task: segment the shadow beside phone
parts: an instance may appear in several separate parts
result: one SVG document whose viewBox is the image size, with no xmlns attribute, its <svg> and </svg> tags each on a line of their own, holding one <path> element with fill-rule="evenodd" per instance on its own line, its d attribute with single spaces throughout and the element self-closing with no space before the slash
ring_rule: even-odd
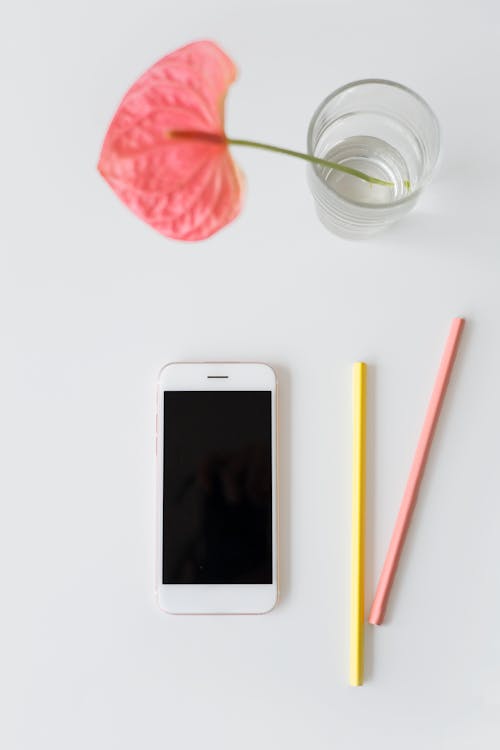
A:
<svg viewBox="0 0 500 750">
<path fill-rule="evenodd" d="M 291 537 L 290 491 L 291 477 L 291 446 L 292 422 L 291 399 L 291 381 L 289 369 L 281 365 L 270 363 L 277 375 L 278 383 L 277 415 L 278 433 L 278 454 L 277 458 L 278 480 L 278 512 L 279 596 L 279 605 L 286 601 L 290 588 L 291 566 L 291 553 L 290 549 Z"/>
</svg>

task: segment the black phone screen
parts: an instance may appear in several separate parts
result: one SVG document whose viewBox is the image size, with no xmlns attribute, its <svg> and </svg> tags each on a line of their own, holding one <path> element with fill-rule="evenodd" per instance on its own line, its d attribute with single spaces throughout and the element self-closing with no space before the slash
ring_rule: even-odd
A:
<svg viewBox="0 0 500 750">
<path fill-rule="evenodd" d="M 272 424 L 271 391 L 164 391 L 163 517 L 162 578 L 164 584 L 267 584 L 273 582 L 272 547 Z"/>
</svg>

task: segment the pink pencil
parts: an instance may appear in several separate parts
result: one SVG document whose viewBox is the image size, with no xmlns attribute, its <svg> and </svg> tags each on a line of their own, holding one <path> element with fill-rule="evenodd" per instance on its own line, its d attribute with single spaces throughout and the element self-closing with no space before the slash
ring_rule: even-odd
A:
<svg viewBox="0 0 500 750">
<path fill-rule="evenodd" d="M 427 458 L 456 355 L 460 337 L 465 321 L 461 318 L 454 318 L 450 330 L 421 433 L 392 536 L 370 613 L 369 623 L 377 625 L 382 624 L 391 589 L 417 497 Z"/>
</svg>

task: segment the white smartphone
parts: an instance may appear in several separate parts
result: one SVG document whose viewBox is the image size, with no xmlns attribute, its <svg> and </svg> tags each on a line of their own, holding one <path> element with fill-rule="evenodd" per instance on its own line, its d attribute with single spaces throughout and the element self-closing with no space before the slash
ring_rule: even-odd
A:
<svg viewBox="0 0 500 750">
<path fill-rule="evenodd" d="M 170 363 L 159 374 L 157 410 L 157 500 L 158 514 L 157 595 L 160 609 L 173 614 L 256 614 L 271 611 L 278 598 L 277 378 L 271 366 L 259 363 Z"/>
</svg>

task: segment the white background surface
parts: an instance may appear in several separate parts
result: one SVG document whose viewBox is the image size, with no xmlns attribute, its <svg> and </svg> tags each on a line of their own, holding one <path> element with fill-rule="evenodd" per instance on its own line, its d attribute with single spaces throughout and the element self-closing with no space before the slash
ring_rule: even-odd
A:
<svg viewBox="0 0 500 750">
<path fill-rule="evenodd" d="M 126 750 L 157 747 L 271 750 L 275 748 L 449 750 L 496 747 L 500 740 L 500 569 L 498 476 L 499 370 L 499 73 L 500 7 L 495 0 L 473 2 L 263 2 L 88 0 L 80 3 L 31 0 L 3 5 L 0 36 L 2 91 L 1 207 L 2 442 L 1 501 L 1 745 L 7 750 Z M 141 72 L 168 51 L 201 36 L 216 39 L 237 62 L 242 73 L 226 102 L 229 134 L 303 148 L 309 117 L 321 99 L 337 86 L 360 77 L 390 77 L 415 89 L 433 105 L 444 130 L 442 169 L 412 215 L 376 240 L 359 245 L 330 236 L 316 220 L 301 161 L 241 149 L 233 154 L 247 175 L 248 193 L 242 217 L 208 242 L 188 246 L 168 241 L 145 226 L 121 205 L 95 170 L 104 132 L 123 93 Z M 169 617 L 160 613 L 153 600 L 154 538 L 154 396 L 157 371 L 167 360 L 198 359 L 263 359 L 278 368 L 281 387 L 282 602 L 272 614 L 261 617 Z M 347 687 L 350 502 L 350 363 L 361 357 L 370 364 L 369 490 L 367 604 L 371 601 L 447 331 L 453 315 L 467 316 L 467 327 L 385 625 L 367 632 L 367 684 L 358 690 Z"/>
</svg>

